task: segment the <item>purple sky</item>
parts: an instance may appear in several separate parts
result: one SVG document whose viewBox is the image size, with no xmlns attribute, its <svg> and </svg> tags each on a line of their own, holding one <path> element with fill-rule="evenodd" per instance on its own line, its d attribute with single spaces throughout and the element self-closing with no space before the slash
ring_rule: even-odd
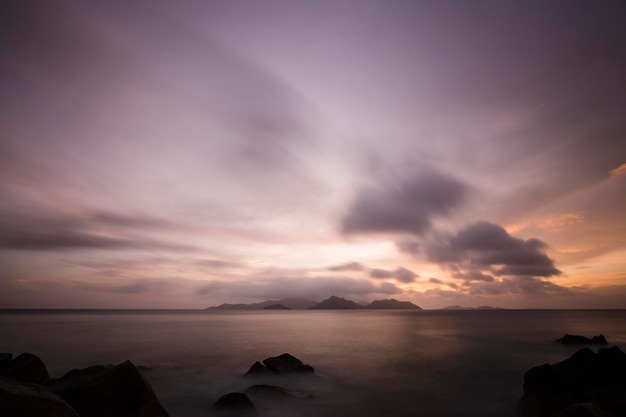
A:
<svg viewBox="0 0 626 417">
<path fill-rule="evenodd" d="M 359 301 L 394 297 L 432 309 L 452 304 L 560 308 L 626 308 L 626 24 L 626 6 L 623 2 L 413 1 L 56 1 L 3 1 L 0 9 L 0 308 L 200 308 L 224 302 L 253 302 L 296 295 L 320 300 L 334 294 Z"/>
</svg>

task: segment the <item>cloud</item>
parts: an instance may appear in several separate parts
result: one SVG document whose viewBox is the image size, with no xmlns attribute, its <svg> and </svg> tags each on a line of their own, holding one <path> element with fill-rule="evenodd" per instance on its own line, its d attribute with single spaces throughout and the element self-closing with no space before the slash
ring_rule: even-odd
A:
<svg viewBox="0 0 626 417">
<path fill-rule="evenodd" d="M 337 272 L 348 271 L 362 271 L 365 267 L 361 264 L 357 262 L 352 262 L 344 264 L 329 267 L 328 270 Z"/>
<path fill-rule="evenodd" d="M 76 288 L 93 291 L 106 292 L 117 294 L 127 294 L 131 295 L 146 294 L 164 294 L 181 288 L 184 280 L 177 278 L 137 278 L 128 283 L 110 282 L 102 282 L 98 283 L 84 282 L 77 283 L 73 285 Z"/>
<path fill-rule="evenodd" d="M 0 219 L 0 249 L 35 250 L 102 249 L 107 250 L 140 249 L 160 249 L 176 251 L 191 251 L 197 249 L 189 245 L 169 242 L 143 235 L 139 236 L 136 232 L 140 229 L 151 229 L 156 232 L 163 229 L 170 230 L 176 226 L 172 223 L 147 216 L 127 215 L 118 213 L 98 212 L 89 212 L 73 215 L 58 213 L 20 213 L 4 211 Z"/>
<path fill-rule="evenodd" d="M 390 282 L 384 282 L 377 286 L 369 280 L 334 276 L 326 277 L 289 277 L 263 278 L 213 281 L 199 287 L 197 291 L 197 295 L 204 295 L 232 302 L 243 300 L 261 301 L 260 300 L 290 297 L 304 297 L 316 300 L 321 300 L 333 295 L 345 297 L 363 297 L 381 295 L 389 295 L 402 293 L 403 291 Z"/>
<path fill-rule="evenodd" d="M 470 225 L 460 231 L 456 235 L 446 236 L 425 246 L 424 250 L 427 260 L 454 267 L 461 274 L 471 273 L 467 278 L 485 280 L 484 276 L 477 276 L 476 272 L 487 271 L 498 276 L 521 275 L 548 277 L 561 274 L 553 262 L 542 250 L 546 246 L 544 242 L 536 239 L 525 240 L 511 236 L 502 226 L 484 221 L 480 221 Z"/>
<path fill-rule="evenodd" d="M 563 295 L 573 294 L 573 290 L 569 288 L 561 286 L 546 280 L 530 276 L 517 276 L 515 277 L 505 278 L 499 281 L 475 283 L 470 286 L 468 293 L 471 295 L 512 295 L 514 294 L 532 296 Z"/>
<path fill-rule="evenodd" d="M 622 164 L 618 167 L 610 171 L 610 176 L 612 177 L 616 177 L 626 174 L 626 163 L 625 163 L 623 164 Z"/>
<path fill-rule="evenodd" d="M 398 267 L 395 271 L 391 271 L 377 268 L 371 269 L 369 275 L 373 278 L 383 279 L 390 278 L 394 278 L 400 281 L 405 283 L 414 282 L 419 275 L 408 269 L 403 267 Z"/>
<path fill-rule="evenodd" d="M 521 239 L 510 235 L 502 226 L 484 221 L 480 221 L 469 225 L 454 234 L 441 234 L 430 240 L 423 241 L 418 244 L 397 244 L 400 249 L 418 256 L 423 256 L 429 261 L 438 263 L 454 278 L 460 281 L 459 284 L 447 284 L 461 293 L 478 295 L 491 294 L 508 294 L 545 295 L 554 293 L 567 294 L 569 290 L 545 279 L 561 273 L 544 251 L 546 244 L 538 239 Z M 436 280 L 431 283 L 441 283 Z"/>
<path fill-rule="evenodd" d="M 431 228 L 431 218 L 448 214 L 463 201 L 469 188 L 459 181 L 436 172 L 430 171 L 406 180 L 399 181 L 382 188 L 370 188 L 360 190 L 351 205 L 347 214 L 342 221 L 342 231 L 347 234 L 370 233 L 409 233 L 420 235 Z"/>
</svg>

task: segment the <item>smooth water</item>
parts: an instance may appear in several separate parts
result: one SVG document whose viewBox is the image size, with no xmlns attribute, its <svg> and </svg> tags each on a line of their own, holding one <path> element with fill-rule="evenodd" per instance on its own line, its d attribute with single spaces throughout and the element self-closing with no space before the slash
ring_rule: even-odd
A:
<svg viewBox="0 0 626 417">
<path fill-rule="evenodd" d="M 243 390 L 255 382 L 241 377 L 255 361 L 288 352 L 314 367 L 318 377 L 284 378 L 277 383 L 290 388 L 311 393 L 313 399 L 257 403 L 262 416 L 361 416 L 498 417 L 517 416 L 516 403 L 522 392 L 523 373 L 533 366 L 563 360 L 579 348 L 558 345 L 554 340 L 567 333 L 591 336 L 602 332 L 611 343 L 626 351 L 626 311 L 260 311 L 232 312 L 182 311 L 0 312 L 0 351 L 13 353 L 32 352 L 44 359 L 52 376 L 60 376 L 71 369 L 97 364 L 116 364 L 128 359 L 149 369 L 146 375 L 163 404 L 173 417 L 191 417 L 207 415 L 210 405 L 224 393 Z"/>
</svg>

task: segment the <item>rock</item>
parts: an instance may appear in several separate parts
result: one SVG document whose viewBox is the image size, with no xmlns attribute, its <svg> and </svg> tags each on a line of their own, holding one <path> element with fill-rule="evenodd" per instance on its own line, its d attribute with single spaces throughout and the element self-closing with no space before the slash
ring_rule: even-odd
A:
<svg viewBox="0 0 626 417">
<path fill-rule="evenodd" d="M 79 413 L 81 417 L 106 417 L 110 416 L 123 417 L 165 417 L 169 415 L 158 400 L 150 385 L 130 361 L 127 361 L 115 366 L 94 366 L 83 369 L 71 371 L 61 378 L 52 380 L 47 384 L 51 391 L 55 392 Z"/>
<path fill-rule="evenodd" d="M 580 403 L 568 407 L 560 413 L 559 412 L 558 417 L 613 417 L 601 409 L 596 405 L 592 403 Z"/>
<path fill-rule="evenodd" d="M 0 416 L 7 417 L 31 417 L 35 416 L 50 417 L 78 417 L 76 411 L 69 406 L 66 402 L 57 395 L 51 392 L 41 385 L 26 383 L 15 380 L 0 378 Z"/>
<path fill-rule="evenodd" d="M 233 392 L 232 393 L 226 394 L 221 397 L 214 403 L 212 407 L 218 417 L 252 417 L 257 416 L 257 410 L 252 402 L 245 393 Z"/>
<path fill-rule="evenodd" d="M 9 361 L 6 360 L 12 357 L 8 354 L 2 354 L 5 356 L 2 359 L 3 366 L 0 370 L 0 375 L 10 379 L 14 379 L 20 381 L 41 384 L 46 382 L 49 378 L 48 371 L 43 361 L 38 357 L 30 353 L 24 353 Z"/>
<path fill-rule="evenodd" d="M 257 361 L 250 368 L 246 373 L 244 376 L 253 377 L 265 376 L 272 375 L 272 374 L 264 365 Z"/>
<path fill-rule="evenodd" d="M 311 366 L 303 364 L 303 362 L 287 353 L 285 353 L 279 356 L 267 358 L 263 362 L 268 369 L 276 374 L 313 373 L 314 371 Z"/>
<path fill-rule="evenodd" d="M 2 374 L 4 367 L 8 365 L 11 361 L 12 359 L 12 355 L 11 353 L 1 352 L 0 355 L 0 374 Z"/>
<path fill-rule="evenodd" d="M 520 405 L 527 416 L 534 417 L 558 417 L 567 410 L 572 416 L 597 409 L 611 416 L 626 416 L 626 355 L 617 347 L 601 349 L 596 354 L 588 348 L 581 349 L 565 361 L 552 365 L 547 364 L 535 367 L 526 372 L 524 376 L 524 395 L 520 401 Z M 571 407 L 577 404 L 593 403 L 589 406 Z M 598 411 L 596 415 L 603 416 Z"/>
<path fill-rule="evenodd" d="M 562 338 L 556 340 L 556 342 L 566 345 L 586 344 L 607 345 L 608 343 L 606 339 L 602 334 L 588 338 L 584 336 L 576 335 L 565 334 Z"/>
<path fill-rule="evenodd" d="M 279 386 L 259 384 L 260 385 L 253 385 L 246 389 L 246 393 L 253 395 L 257 395 L 267 397 L 282 399 L 288 398 L 299 399 L 314 398 L 311 394 L 295 391 L 290 390 Z"/>
</svg>

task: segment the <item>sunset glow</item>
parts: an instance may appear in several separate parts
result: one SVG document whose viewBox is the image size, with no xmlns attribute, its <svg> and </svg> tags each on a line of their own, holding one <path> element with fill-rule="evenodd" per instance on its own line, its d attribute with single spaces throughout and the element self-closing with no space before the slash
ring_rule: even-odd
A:
<svg viewBox="0 0 626 417">
<path fill-rule="evenodd" d="M 570 3 L 566 14 L 558 4 L 439 2 L 397 2 L 212 1 L 188 2 L 53 2 L 16 2 L 2 7 L 0 134 L 0 308 L 201 308 L 225 302 L 253 302 L 284 297 L 304 297 L 319 300 L 335 295 L 360 301 L 394 297 L 431 309 L 456 304 L 472 306 L 487 304 L 516 308 L 626 308 L 626 33 L 621 15 L 606 5 Z"/>
</svg>

